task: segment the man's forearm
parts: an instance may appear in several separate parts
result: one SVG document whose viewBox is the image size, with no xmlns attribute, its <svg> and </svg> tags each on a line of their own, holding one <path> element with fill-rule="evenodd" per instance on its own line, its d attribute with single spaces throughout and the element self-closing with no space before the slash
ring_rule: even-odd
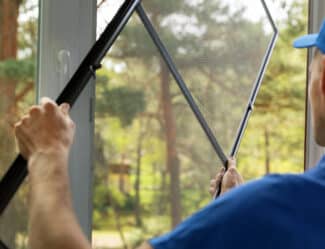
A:
<svg viewBox="0 0 325 249">
<path fill-rule="evenodd" d="M 30 232 L 29 236 L 31 248 L 38 249 L 89 249 L 90 245 L 81 231 L 73 211 L 70 194 L 68 172 L 67 168 L 68 156 L 68 152 L 58 150 L 50 152 L 38 153 L 32 156 L 29 161 L 30 181 Z"/>
</svg>

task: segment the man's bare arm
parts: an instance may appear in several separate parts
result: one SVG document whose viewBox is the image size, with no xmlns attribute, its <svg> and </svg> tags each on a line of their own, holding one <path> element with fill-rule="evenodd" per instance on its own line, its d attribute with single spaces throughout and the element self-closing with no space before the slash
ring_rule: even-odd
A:
<svg viewBox="0 0 325 249">
<path fill-rule="evenodd" d="M 49 99 L 45 99 L 41 106 L 32 107 L 29 112 L 21 121 L 16 124 L 16 135 L 21 153 L 28 161 L 28 167 L 30 179 L 30 203 L 29 238 L 30 248 L 37 249 L 91 249 L 90 244 L 83 234 L 75 216 L 72 206 L 69 188 L 68 169 L 68 157 L 74 134 L 74 125 L 68 114 L 69 107 L 66 104 L 59 107 Z"/>
<path fill-rule="evenodd" d="M 146 242 L 144 243 L 139 247 L 136 249 L 153 249 L 149 243 Z"/>
<path fill-rule="evenodd" d="M 30 211 L 29 236 L 31 248 L 36 249 L 89 249 L 90 245 L 83 234 L 75 217 L 71 202 L 68 177 L 66 168 L 68 155 L 64 152 L 57 151 L 49 153 L 40 153 L 34 154 L 30 160 L 29 167 L 47 167 L 46 172 L 31 171 L 30 176 Z"/>
</svg>

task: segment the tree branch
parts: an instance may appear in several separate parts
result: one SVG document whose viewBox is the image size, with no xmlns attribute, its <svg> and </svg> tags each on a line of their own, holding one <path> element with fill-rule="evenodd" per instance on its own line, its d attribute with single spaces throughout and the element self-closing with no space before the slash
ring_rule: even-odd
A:
<svg viewBox="0 0 325 249">
<path fill-rule="evenodd" d="M 34 82 L 28 82 L 24 89 L 21 92 L 16 95 L 15 100 L 16 103 L 22 100 L 34 87 Z"/>
</svg>

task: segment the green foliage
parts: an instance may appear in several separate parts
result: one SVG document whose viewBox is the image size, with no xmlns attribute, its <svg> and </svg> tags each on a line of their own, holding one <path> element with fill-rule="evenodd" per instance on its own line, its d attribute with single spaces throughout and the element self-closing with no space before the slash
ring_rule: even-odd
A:
<svg viewBox="0 0 325 249">
<path fill-rule="evenodd" d="M 96 110 L 99 113 L 104 113 L 120 118 L 122 126 L 126 126 L 130 125 L 135 117 L 140 113 L 144 111 L 146 107 L 145 98 L 143 91 L 124 86 L 109 88 L 103 83 L 108 80 L 106 76 L 100 76 L 98 84 L 102 84 L 103 86 L 97 101 Z"/>
<path fill-rule="evenodd" d="M 111 203 L 104 203 L 110 198 L 123 213 L 122 223 L 124 232 L 134 234 L 126 238 L 132 244 L 136 244 L 141 240 L 166 232 L 169 226 L 170 198 L 168 187 L 170 183 L 166 166 L 166 149 L 164 133 L 165 129 L 161 106 L 162 104 L 160 87 L 161 79 L 161 59 L 138 20 L 133 18 L 119 38 L 107 60 L 112 64 L 118 65 L 118 71 L 112 67 L 102 72 L 106 77 L 101 78 L 97 85 L 97 107 L 96 130 L 102 140 L 101 145 L 105 159 L 97 169 L 103 179 L 107 178 L 108 173 L 104 169 L 111 163 L 127 162 L 131 167 L 129 185 L 133 186 L 137 179 L 136 170 L 139 139 L 144 134 L 140 155 L 141 159 L 140 197 L 143 225 L 140 230 L 134 228 L 132 199 L 135 195 L 135 189 L 131 187 L 127 196 L 118 191 L 109 182 L 101 181 L 106 186 L 98 192 L 98 207 L 95 212 L 95 221 L 103 225 L 103 219 L 107 222 L 105 229 L 112 227 L 113 214 Z M 210 116 L 209 122 L 216 130 L 220 140 L 229 147 L 232 143 L 233 135 L 223 128 L 228 127 L 236 131 L 237 125 L 231 128 L 232 122 L 227 120 L 228 116 L 242 114 L 242 105 L 243 93 L 255 75 L 260 62 L 259 56 L 265 49 L 266 37 L 262 35 L 263 25 L 259 22 L 253 23 L 243 19 L 242 10 L 232 13 L 218 1 L 166 1 L 156 0 L 145 2 L 144 6 L 152 19 L 192 92 L 202 94 L 207 102 L 205 111 L 212 112 L 219 109 L 219 115 Z M 306 32 L 306 1 L 296 1 L 286 5 L 288 18 L 280 23 L 280 36 L 256 102 L 256 106 L 243 139 L 238 156 L 239 168 L 245 179 L 249 180 L 263 176 L 266 172 L 267 156 L 270 160 L 270 172 L 303 172 L 304 126 L 306 53 L 292 49 L 291 44 L 295 37 Z M 182 212 L 184 218 L 208 203 L 210 198 L 207 192 L 209 181 L 220 164 L 219 160 L 180 92 L 173 81 L 171 88 L 172 101 L 177 127 L 177 151 L 181 165 Z M 176 16 L 180 16 L 189 22 L 194 19 L 195 29 L 205 22 L 213 25 L 199 36 L 187 30 L 186 26 L 177 22 Z M 226 42 L 211 42 L 211 37 L 227 37 Z M 224 95 L 216 97 L 213 83 L 217 84 Z M 240 27 L 248 32 L 233 31 L 236 27 Z M 266 132 L 269 137 L 269 145 L 266 144 Z M 128 95 L 131 90 L 138 93 Z M 250 67 L 249 63 L 254 64 L 255 68 Z M 230 15 L 232 22 L 227 22 Z M 242 85 L 236 84 L 241 79 Z M 199 5 L 190 6 L 195 2 Z"/>
<path fill-rule="evenodd" d="M 287 13 L 287 19 L 285 19 L 279 24 L 280 30 L 280 35 L 258 97 L 256 101 L 256 107 L 250 121 L 238 155 L 240 168 L 246 179 L 256 178 L 266 173 L 266 158 L 270 157 L 270 165 L 272 173 L 302 172 L 304 161 L 304 139 L 306 84 L 306 50 L 298 50 L 292 48 L 292 43 L 295 38 L 308 32 L 306 19 L 307 13 L 307 7 L 306 2 L 298 0 L 286 5 Z M 266 129 L 269 134 L 269 147 L 265 143 L 265 133 Z"/>
<path fill-rule="evenodd" d="M 34 79 L 35 73 L 35 63 L 34 59 L 16 60 L 11 59 L 9 60 L 1 61 L 0 64 L 0 78 L 4 78 L 14 80 L 19 80 L 30 81 Z"/>
<path fill-rule="evenodd" d="M 35 8 L 39 5 L 34 5 L 27 10 L 27 5 L 31 4 L 31 0 L 26 0 L 22 1 L 18 0 L 21 8 L 16 8 L 16 4 L 12 4 L 13 1 L 1 1 L 0 8 L 0 12 L 1 20 L 7 20 L 5 23 L 11 27 L 3 27 L 4 23 L 0 23 L 3 28 L 0 35 L 2 43 L 0 43 L 0 53 L 6 58 L 11 58 L 13 59 L 0 60 L 0 147 L 1 177 L 6 169 L 2 167 L 9 166 L 17 152 L 12 126 L 16 121 L 22 111 L 26 112 L 26 107 L 34 103 L 34 81 L 36 66 L 36 54 L 31 51 L 36 51 L 37 41 L 37 33 L 29 32 L 32 30 L 37 31 L 37 19 L 31 18 L 30 12 L 37 13 Z M 1 238 L 9 247 L 18 249 L 27 248 L 27 227 L 28 213 L 27 209 L 28 201 L 27 202 L 28 185 L 24 184 L 9 207 L 1 218 L 0 230 Z M 18 30 L 15 25 L 11 25 L 16 17 L 15 14 L 9 15 L 2 15 L 4 11 L 11 13 L 19 12 L 18 25 Z M 14 48 L 16 44 L 16 38 L 18 39 L 17 43 L 17 51 L 13 51 L 7 46 L 10 42 Z M 29 42 L 22 42 L 22 37 L 29 37 Z M 11 57 L 17 52 L 17 59 Z M 3 53 L 4 49 L 11 50 Z M 4 31 L 10 31 L 9 35 Z M 29 23 L 27 29 L 26 23 Z"/>
<path fill-rule="evenodd" d="M 134 197 L 130 196 L 131 195 L 121 193 L 121 192 L 114 188 L 110 188 L 102 184 L 103 185 L 97 185 L 95 189 L 94 207 L 98 212 L 107 214 L 108 210 L 112 208 L 116 208 L 118 210 L 122 212 L 131 212 L 134 208 Z"/>
</svg>

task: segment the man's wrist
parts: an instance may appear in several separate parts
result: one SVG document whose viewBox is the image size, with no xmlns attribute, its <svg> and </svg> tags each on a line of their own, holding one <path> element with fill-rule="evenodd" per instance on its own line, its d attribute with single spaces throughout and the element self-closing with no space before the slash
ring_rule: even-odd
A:
<svg viewBox="0 0 325 249">
<path fill-rule="evenodd" d="M 38 150 L 32 153 L 29 158 L 28 163 L 28 167 L 30 171 L 34 171 L 32 170 L 39 165 L 42 167 L 46 167 L 46 165 L 40 165 L 41 163 L 39 162 L 44 162 L 48 161 L 50 165 L 50 162 L 59 162 L 60 160 L 61 164 L 64 164 L 65 166 L 69 156 L 69 148 L 61 147 L 57 146 L 59 147 L 52 148 L 54 147 L 41 150 Z"/>
<path fill-rule="evenodd" d="M 62 203 L 59 205 L 71 205 L 69 190 L 68 163 L 68 158 L 69 150 L 48 150 L 46 151 L 39 151 L 32 154 L 29 160 L 28 165 L 29 174 L 30 180 L 30 194 L 31 202 L 38 205 L 42 205 L 45 207 L 42 209 L 55 209 L 58 203 Z"/>
<path fill-rule="evenodd" d="M 61 180 L 68 177 L 68 165 L 69 149 L 62 149 L 56 148 L 58 149 L 50 149 L 42 151 L 38 151 L 32 154 L 28 161 L 28 167 L 30 179 L 31 181 L 31 185 L 46 184 L 50 184 L 54 181 Z M 68 179 L 65 180 L 68 181 Z"/>
</svg>

